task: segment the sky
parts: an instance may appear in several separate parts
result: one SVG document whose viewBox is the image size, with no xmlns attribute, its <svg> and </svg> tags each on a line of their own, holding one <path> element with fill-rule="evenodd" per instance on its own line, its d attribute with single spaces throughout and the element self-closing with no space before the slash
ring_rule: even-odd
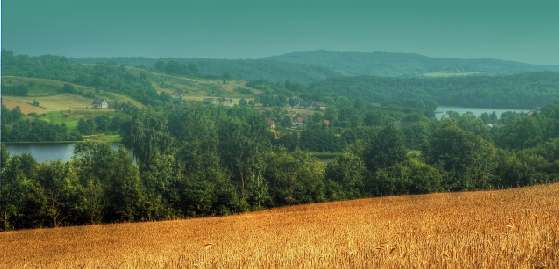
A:
<svg viewBox="0 0 559 269">
<path fill-rule="evenodd" d="M 535 0 L 527 1 L 507 0 L 415 0 L 411 1 L 393 0 L 219 0 L 2 0 L 1 41 L 2 48 L 29 55 L 53 54 L 74 57 L 198 57 L 221 58 L 255 58 L 282 54 L 287 52 L 312 50 L 413 52 L 435 57 L 480 58 L 498 58 L 537 64 L 559 64 L 559 1 Z"/>
</svg>

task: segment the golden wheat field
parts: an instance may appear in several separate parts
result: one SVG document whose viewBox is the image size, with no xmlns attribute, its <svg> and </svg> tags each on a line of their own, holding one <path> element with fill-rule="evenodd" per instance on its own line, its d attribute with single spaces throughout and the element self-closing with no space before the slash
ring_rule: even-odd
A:
<svg viewBox="0 0 559 269">
<path fill-rule="evenodd" d="M 509 190 L 376 198 L 330 203 L 303 205 L 230 216 L 144 223 L 104 225 L 32 230 L 0 233 L 0 267 L 15 268 L 32 268 L 36 267 L 57 268 L 73 267 L 88 268 L 336 268 L 559 268 L 559 184 Z"/>
</svg>

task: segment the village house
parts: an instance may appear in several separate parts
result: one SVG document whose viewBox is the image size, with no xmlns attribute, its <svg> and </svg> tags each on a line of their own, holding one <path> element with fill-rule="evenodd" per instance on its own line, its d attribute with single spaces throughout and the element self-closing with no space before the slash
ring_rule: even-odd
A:
<svg viewBox="0 0 559 269">
<path fill-rule="evenodd" d="M 273 130 L 276 129 L 276 125 L 275 121 L 271 118 L 267 118 L 266 121 L 267 124 L 269 128 Z"/>
<path fill-rule="evenodd" d="M 221 105 L 229 107 L 235 106 L 232 98 L 220 97 L 205 97 L 203 100 L 204 103 L 215 105 Z"/>
<path fill-rule="evenodd" d="M 103 99 L 95 99 L 92 103 L 93 108 L 98 109 L 107 109 L 109 108 L 109 104 L 108 104 L 107 100 Z"/>
<path fill-rule="evenodd" d="M 292 119 L 292 125 L 295 127 L 303 126 L 305 122 L 305 118 L 302 116 L 296 116 L 296 117 Z"/>
</svg>

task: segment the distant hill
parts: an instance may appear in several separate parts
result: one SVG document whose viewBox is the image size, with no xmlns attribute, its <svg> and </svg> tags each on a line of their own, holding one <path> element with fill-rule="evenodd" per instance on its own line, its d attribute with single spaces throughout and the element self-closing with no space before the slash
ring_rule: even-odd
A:
<svg viewBox="0 0 559 269">
<path fill-rule="evenodd" d="M 343 76 L 422 77 L 443 77 L 462 76 L 479 74 L 486 75 L 499 75 L 532 72 L 559 72 L 559 66 L 530 65 L 525 63 L 495 59 L 489 59 L 433 58 L 418 54 L 408 53 L 378 52 L 345 52 L 323 51 L 309 51 L 307 52 L 294 52 L 276 56 L 258 59 L 222 59 L 200 58 L 170 58 L 160 59 L 135 57 L 137 58 L 75 58 L 71 61 L 86 64 L 105 63 L 152 67 L 159 60 L 172 61 L 195 65 L 201 75 L 221 77 L 226 74 L 232 79 L 251 80 L 313 82 Z"/>
<path fill-rule="evenodd" d="M 266 59 L 288 63 L 313 65 L 323 67 L 346 76 L 373 75 L 378 76 L 419 76 L 436 74 L 440 74 L 444 76 L 455 75 L 480 73 L 485 74 L 509 74 L 527 72 L 542 72 L 546 71 L 559 72 L 559 66 L 544 66 L 532 65 L 518 62 L 493 59 L 469 59 L 447 58 L 432 58 L 418 54 L 404 53 L 380 52 L 345 52 L 323 51 L 309 51 L 307 52 L 294 52 L 268 58 Z"/>
<path fill-rule="evenodd" d="M 288 80 L 298 82 L 308 82 L 317 81 L 339 76 L 340 74 L 323 67 L 297 63 L 291 63 L 283 62 L 267 59 L 221 59 L 199 58 L 167 58 L 163 59 L 147 58 L 74 58 L 72 61 L 84 64 L 91 64 L 104 63 L 128 65 L 151 67 L 159 60 L 170 61 L 175 61 L 184 64 L 191 64 L 195 65 L 200 75 L 219 77 L 226 75 L 232 79 L 249 80 L 283 81 Z"/>
</svg>

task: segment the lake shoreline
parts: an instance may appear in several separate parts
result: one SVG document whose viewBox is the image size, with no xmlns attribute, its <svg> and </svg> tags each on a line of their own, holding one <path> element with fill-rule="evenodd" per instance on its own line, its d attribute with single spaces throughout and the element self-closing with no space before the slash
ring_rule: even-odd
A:
<svg viewBox="0 0 559 269">
<path fill-rule="evenodd" d="M 15 142 L 9 141 L 4 141 L 0 144 L 21 145 L 32 144 L 77 144 L 90 142 L 99 143 L 110 143 L 108 144 L 121 143 L 123 138 L 116 134 L 95 134 L 93 135 L 83 135 L 81 140 L 54 141 L 13 141 Z"/>
<path fill-rule="evenodd" d="M 79 141 L 28 141 L 8 142 L 1 142 L 1 144 L 6 145 L 19 145 L 38 144 L 75 144 L 88 142 L 89 141 L 81 140 Z"/>
</svg>

